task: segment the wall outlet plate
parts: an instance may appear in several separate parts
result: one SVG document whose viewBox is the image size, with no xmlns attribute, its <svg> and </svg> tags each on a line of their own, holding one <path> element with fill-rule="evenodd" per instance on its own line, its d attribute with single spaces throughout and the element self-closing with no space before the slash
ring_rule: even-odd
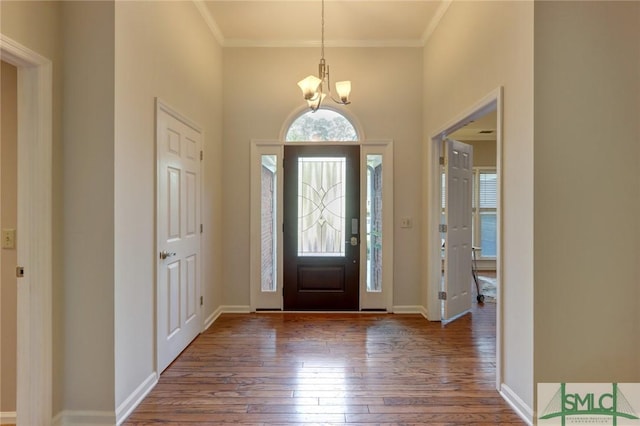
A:
<svg viewBox="0 0 640 426">
<path fill-rule="evenodd" d="M 13 249 L 15 248 L 15 244 L 16 230 L 14 229 L 2 229 L 1 237 L 2 239 L 2 248 L 5 249 Z"/>
<path fill-rule="evenodd" d="M 412 226 L 412 219 L 408 217 L 404 217 L 402 218 L 401 219 L 401 228 L 411 228 Z"/>
</svg>

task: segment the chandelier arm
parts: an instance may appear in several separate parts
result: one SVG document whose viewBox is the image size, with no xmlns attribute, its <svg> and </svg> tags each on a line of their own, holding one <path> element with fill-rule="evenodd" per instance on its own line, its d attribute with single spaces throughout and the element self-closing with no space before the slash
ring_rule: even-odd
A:
<svg viewBox="0 0 640 426">
<path fill-rule="evenodd" d="M 326 83 L 328 88 L 326 93 L 331 100 L 338 104 L 347 105 L 351 103 L 350 101 L 346 101 L 346 102 L 341 99 L 336 99 L 333 95 L 332 90 L 331 92 L 330 72 L 328 64 L 327 66 L 326 64 L 324 74 L 319 78 L 323 79 L 323 84 L 326 76 Z"/>
<path fill-rule="evenodd" d="M 313 104 L 309 104 L 310 110 L 311 108 L 312 113 L 317 111 L 320 107 L 322 103 L 323 99 L 323 97 L 322 84 L 321 84 L 317 93 L 318 100 L 316 106 L 315 104 L 315 108 Z"/>
<path fill-rule="evenodd" d="M 347 102 L 334 98 L 332 94 L 329 94 L 329 96 L 335 103 L 343 105 L 348 105 L 352 103 L 349 101 L 345 101 Z"/>
</svg>

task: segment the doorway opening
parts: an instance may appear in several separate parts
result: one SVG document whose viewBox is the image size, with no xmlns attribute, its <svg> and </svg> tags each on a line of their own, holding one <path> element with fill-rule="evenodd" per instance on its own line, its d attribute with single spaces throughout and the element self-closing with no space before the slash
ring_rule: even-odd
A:
<svg viewBox="0 0 640 426">
<path fill-rule="evenodd" d="M 427 291 L 429 319 L 446 322 L 470 312 L 476 313 L 489 304 L 494 304 L 496 331 L 496 390 L 501 382 L 501 306 L 500 302 L 501 254 L 501 134 L 502 90 L 500 87 L 454 119 L 431 138 L 430 155 L 431 181 L 429 203 L 429 228 L 437 231 L 430 234 L 428 242 L 428 261 L 430 268 Z M 444 272 L 447 266 L 446 247 L 442 242 L 446 239 L 447 225 L 445 216 L 446 206 L 444 194 L 447 188 L 444 182 L 447 177 L 441 161 L 449 140 L 457 140 L 472 148 L 474 161 L 469 178 L 471 190 L 469 216 L 464 218 L 470 223 L 469 248 L 459 273 L 465 287 L 468 306 L 455 317 L 443 315 L 447 310 L 449 301 L 446 293 L 448 284 Z M 456 268 L 451 263 L 448 268 Z"/>
<path fill-rule="evenodd" d="M 251 311 L 274 310 L 356 311 L 361 310 L 392 311 L 393 277 L 393 141 L 367 141 L 357 121 L 346 112 L 323 108 L 312 114 L 305 108 L 294 113 L 285 122 L 280 141 L 253 141 L 251 164 Z"/>
<path fill-rule="evenodd" d="M 445 145 L 454 141 L 469 146 L 473 153 L 473 164 L 471 169 L 470 184 L 471 191 L 470 214 L 471 253 L 470 257 L 472 285 L 470 290 L 472 295 L 471 300 L 480 303 L 496 303 L 496 267 L 497 245 L 497 198 L 498 182 L 496 170 L 497 160 L 497 146 L 496 135 L 497 117 L 495 109 L 472 121 L 447 136 L 447 140 L 442 141 L 441 151 L 446 155 Z M 441 165 L 441 195 L 442 205 L 441 224 L 447 224 L 447 172 L 445 165 Z M 442 287 L 444 287 L 445 271 L 446 238 L 448 234 L 441 229 L 442 253 Z M 469 277 L 468 271 L 463 271 L 462 275 L 467 281 Z M 442 319 L 448 318 L 447 314 L 443 313 Z"/>
</svg>

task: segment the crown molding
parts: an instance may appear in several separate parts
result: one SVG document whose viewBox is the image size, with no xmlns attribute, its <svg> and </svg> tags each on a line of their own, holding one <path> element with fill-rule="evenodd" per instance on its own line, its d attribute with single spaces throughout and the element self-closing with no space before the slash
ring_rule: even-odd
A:
<svg viewBox="0 0 640 426">
<path fill-rule="evenodd" d="M 300 48 L 305 47 L 320 48 L 321 44 L 319 40 L 257 40 L 235 39 L 226 39 L 222 47 L 256 47 L 265 48 L 269 47 L 274 48 Z M 423 47 L 422 41 L 417 39 L 411 40 L 325 40 L 325 47 L 354 47 L 358 48 L 385 47 Z"/>
<path fill-rule="evenodd" d="M 218 42 L 221 46 L 225 47 L 225 39 L 218 25 L 213 17 L 210 12 L 204 1 L 205 0 L 192 0 L 195 6 L 201 15 L 214 37 Z"/>
<path fill-rule="evenodd" d="M 262 40 L 240 39 L 226 39 L 217 23 L 211 14 L 204 0 L 191 0 L 201 15 L 214 37 L 222 47 L 259 47 L 263 48 L 270 47 L 288 48 L 301 47 L 319 47 L 321 43 L 317 40 Z M 382 40 L 329 40 L 325 41 L 325 47 L 353 47 L 357 48 L 394 47 L 424 47 L 446 13 L 453 1 L 454 0 L 442 0 L 434 16 L 430 21 L 420 39 Z"/>
<path fill-rule="evenodd" d="M 426 45 L 429 39 L 438 26 L 441 20 L 444 16 L 448 10 L 453 1 L 454 0 L 442 0 L 442 1 L 436 12 L 434 16 L 429 23 L 425 30 L 421 39 L 421 43 L 423 47 Z"/>
</svg>

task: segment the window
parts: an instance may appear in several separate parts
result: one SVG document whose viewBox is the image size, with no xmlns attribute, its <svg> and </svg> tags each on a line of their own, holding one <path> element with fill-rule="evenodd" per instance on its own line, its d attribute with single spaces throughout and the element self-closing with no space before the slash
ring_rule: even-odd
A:
<svg viewBox="0 0 640 426">
<path fill-rule="evenodd" d="M 320 109 L 315 112 L 309 111 L 298 117 L 290 126 L 284 139 L 288 142 L 305 141 L 357 141 L 359 138 L 355 128 L 347 118 L 338 112 L 328 109 Z"/>
<path fill-rule="evenodd" d="M 473 207 L 474 245 L 481 247 L 480 257 L 487 258 L 496 258 L 496 252 L 497 187 L 497 178 L 496 171 L 492 169 L 474 168 L 474 202 Z"/>
</svg>

